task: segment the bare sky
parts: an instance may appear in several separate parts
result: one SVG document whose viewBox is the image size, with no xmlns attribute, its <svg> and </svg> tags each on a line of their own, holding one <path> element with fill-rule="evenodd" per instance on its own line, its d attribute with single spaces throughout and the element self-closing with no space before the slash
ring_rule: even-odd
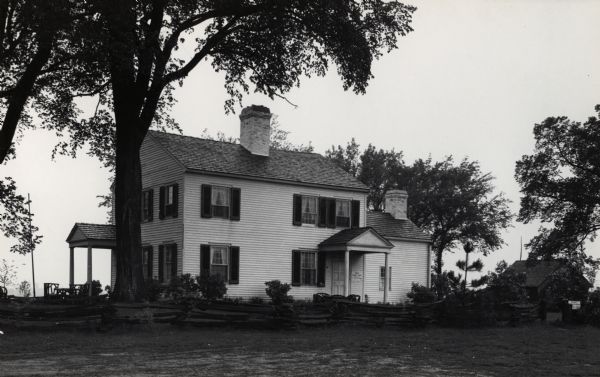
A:
<svg viewBox="0 0 600 377">
<path fill-rule="evenodd" d="M 533 125 L 548 116 L 563 115 L 582 122 L 593 113 L 594 104 L 600 103 L 600 26 L 600 2 L 589 0 L 430 0 L 409 2 L 418 7 L 413 24 L 415 31 L 399 41 L 399 48 L 375 63 L 373 69 L 374 78 L 363 97 L 344 91 L 334 69 L 324 78 L 307 79 L 287 97 L 299 107 L 294 108 L 282 100 L 272 101 L 263 96 L 249 95 L 243 105 L 262 104 L 271 108 L 294 143 L 312 143 L 320 154 L 334 144 L 345 145 L 353 136 L 363 148 L 371 143 L 380 148 L 403 151 L 407 163 L 430 154 L 436 160 L 448 155 L 480 161 L 482 169 L 496 176 L 496 187 L 513 200 L 512 210 L 518 211 L 519 191 L 513 176 L 515 161 L 533 151 Z M 97 195 L 108 192 L 108 174 L 97 161 L 84 155 L 75 160 L 62 157 L 51 163 L 50 152 L 56 140 L 49 132 L 37 131 L 26 134 L 18 149 L 18 158 L 2 168 L 1 176 L 14 177 L 22 194 L 31 193 L 35 220 L 45 238 L 36 251 L 36 282 L 68 283 L 68 248 L 65 240 L 74 222 L 104 223 L 107 210 L 97 207 Z M 223 75 L 214 73 L 207 61 L 175 92 L 178 100 L 174 115 L 186 135 L 199 136 L 205 127 L 214 135 L 218 130 L 236 137 L 239 132 L 238 115 L 224 115 L 223 105 L 226 95 L 223 85 Z M 504 236 L 506 247 L 483 260 L 488 269 L 501 259 L 511 262 L 519 258 L 520 236 L 525 242 L 535 234 L 538 225 L 515 224 Z M 31 280 L 30 258 L 8 254 L 9 241 L 0 237 L 0 258 L 12 259 L 20 267 L 19 280 Z M 109 284 L 109 251 L 95 250 L 94 279 Z M 76 282 L 84 282 L 86 250 L 76 252 Z M 600 258 L 600 245 L 590 245 L 592 254 Z"/>
</svg>

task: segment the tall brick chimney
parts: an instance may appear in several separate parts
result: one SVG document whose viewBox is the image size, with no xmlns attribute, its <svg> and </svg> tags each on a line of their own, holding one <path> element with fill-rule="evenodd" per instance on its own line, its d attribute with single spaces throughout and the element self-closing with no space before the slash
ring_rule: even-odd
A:
<svg viewBox="0 0 600 377">
<path fill-rule="evenodd" d="M 262 156 L 269 156 L 270 132 L 270 120 L 272 115 L 268 107 L 257 105 L 252 105 L 243 109 L 240 115 L 240 144 L 252 154 Z"/>
<path fill-rule="evenodd" d="M 407 220 L 407 203 L 408 193 L 404 190 L 395 189 L 391 189 L 386 192 L 385 197 L 385 212 L 389 213 L 396 219 Z"/>
</svg>

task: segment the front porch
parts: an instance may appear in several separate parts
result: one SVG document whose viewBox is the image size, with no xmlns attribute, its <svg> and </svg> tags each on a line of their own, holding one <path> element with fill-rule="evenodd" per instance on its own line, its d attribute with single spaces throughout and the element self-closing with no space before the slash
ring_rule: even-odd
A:
<svg viewBox="0 0 600 377">
<path fill-rule="evenodd" d="M 364 255 L 369 254 L 384 254 L 384 282 L 388 282 L 389 262 L 388 257 L 393 245 L 370 227 L 346 229 L 335 234 L 319 244 L 319 253 L 325 253 L 330 261 L 331 271 L 331 295 L 342 295 L 346 297 L 354 293 L 352 287 L 361 284 L 361 292 L 364 292 L 364 277 L 359 268 L 355 268 L 351 271 L 351 263 L 358 266 L 362 265 L 364 270 Z M 389 284 L 385 283 L 383 291 L 383 302 L 387 304 L 388 298 Z M 358 258 L 362 259 L 357 263 Z"/>
</svg>

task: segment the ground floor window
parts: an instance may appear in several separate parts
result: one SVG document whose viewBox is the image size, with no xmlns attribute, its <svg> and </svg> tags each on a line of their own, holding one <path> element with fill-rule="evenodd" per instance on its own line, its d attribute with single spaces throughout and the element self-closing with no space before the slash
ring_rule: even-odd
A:
<svg viewBox="0 0 600 377">
<path fill-rule="evenodd" d="M 299 251 L 297 250 L 292 252 L 292 285 L 298 286 L 302 285 L 311 286 L 317 286 L 317 251 Z"/>
<path fill-rule="evenodd" d="M 143 247 L 142 251 L 143 255 L 143 268 L 144 278 L 150 281 L 153 277 L 153 250 L 152 246 L 145 246 L 147 247 Z"/>
<path fill-rule="evenodd" d="M 385 266 L 380 266 L 380 270 L 379 289 L 380 291 L 384 291 L 385 277 Z M 388 290 L 392 290 L 392 268 L 390 265 L 388 268 Z"/>
<path fill-rule="evenodd" d="M 228 245 L 201 245 L 200 266 L 201 276 L 220 276 L 222 280 L 230 284 L 239 284 L 240 247 Z"/>
<path fill-rule="evenodd" d="M 177 267 L 177 249 L 176 244 L 165 245 L 164 264 L 164 282 L 170 282 L 171 278 L 176 275 Z"/>
</svg>

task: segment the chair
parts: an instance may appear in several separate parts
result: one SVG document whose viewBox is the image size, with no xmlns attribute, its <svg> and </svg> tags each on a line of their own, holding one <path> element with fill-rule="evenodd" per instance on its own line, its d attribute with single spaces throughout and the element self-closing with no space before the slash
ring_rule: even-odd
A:
<svg viewBox="0 0 600 377">
<path fill-rule="evenodd" d="M 58 293 L 59 285 L 58 283 L 44 283 L 44 296 L 45 298 L 52 297 L 57 297 Z"/>
</svg>

